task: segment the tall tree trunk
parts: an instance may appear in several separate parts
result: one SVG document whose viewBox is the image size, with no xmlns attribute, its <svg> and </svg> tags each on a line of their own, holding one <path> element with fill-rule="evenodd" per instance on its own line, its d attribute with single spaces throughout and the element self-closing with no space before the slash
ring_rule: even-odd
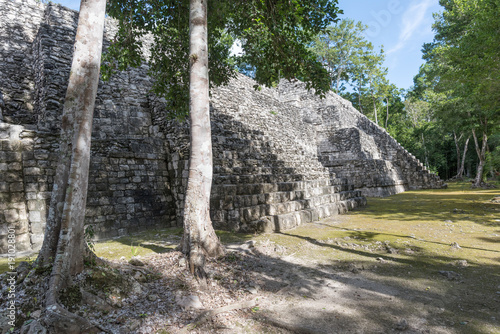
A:
<svg viewBox="0 0 500 334">
<path fill-rule="evenodd" d="M 336 82 L 336 94 L 339 94 L 339 90 L 341 75 L 343 71 L 341 70 L 340 69 L 338 75 L 337 73 Z"/>
<path fill-rule="evenodd" d="M 378 126 L 378 115 L 376 105 L 375 99 L 372 94 L 373 103 L 374 110 L 374 114 L 375 122 Z"/>
<path fill-rule="evenodd" d="M 378 126 L 378 117 L 376 105 L 376 100 L 374 96 L 373 89 L 371 89 L 371 95 L 373 103 L 374 113 L 375 122 Z M 371 86 L 371 81 L 370 84 Z"/>
<path fill-rule="evenodd" d="M 359 104 L 360 112 L 364 114 L 363 111 L 361 101 L 361 83 L 358 83 L 358 100 Z"/>
<path fill-rule="evenodd" d="M 389 100 L 386 96 L 386 115 L 385 128 L 386 130 L 388 126 L 389 112 Z"/>
<path fill-rule="evenodd" d="M 477 156 L 478 154 L 479 164 L 477 168 L 476 177 L 474 183 L 474 187 L 480 187 L 482 182 L 485 164 L 486 164 L 486 155 L 487 139 L 487 135 L 485 131 L 483 131 L 483 135 L 481 148 L 479 145 L 476 133 L 474 129 L 473 128 L 472 132 L 476 150 Z"/>
<path fill-rule="evenodd" d="M 190 159 L 188 181 L 185 200 L 184 215 L 184 233 L 182 243 L 182 251 L 188 256 L 190 271 L 198 278 L 204 279 L 206 275 L 204 270 L 205 256 L 214 257 L 224 254 L 224 250 L 212 226 L 209 203 L 213 173 L 212 156 L 211 132 L 209 100 L 208 54 L 207 31 L 207 0 L 190 0 L 190 91 L 190 110 L 191 132 Z"/>
<path fill-rule="evenodd" d="M 458 177 L 463 177 L 465 169 L 465 160 L 468 148 L 468 144 L 470 139 L 470 136 L 469 136 L 466 141 L 464 145 L 464 147 L 461 164 L 460 169 L 458 173 Z"/>
<path fill-rule="evenodd" d="M 464 174 L 465 169 L 465 160 L 468 148 L 468 144 L 470 139 L 470 135 L 466 140 L 465 142 L 462 156 L 460 161 L 460 150 L 457 142 L 458 153 L 458 157 L 457 159 L 460 164 L 458 167 L 456 178 L 462 178 Z M 461 134 L 460 138 L 462 136 Z"/>
<path fill-rule="evenodd" d="M 459 138 L 457 138 L 456 133 L 457 132 L 453 131 L 455 147 L 456 147 L 457 159 L 457 173 L 455 177 L 456 178 L 460 177 L 459 176 L 460 169 L 461 163 L 460 156 L 461 158 L 461 153 L 460 149 L 459 142 L 463 135 L 463 133 L 461 133 Z"/>
<path fill-rule="evenodd" d="M 44 241 L 38 261 L 40 265 L 53 263 L 45 304 L 47 313 L 45 322 L 49 327 L 49 332 L 59 332 L 86 331 L 91 326 L 86 320 L 68 312 L 58 305 L 58 298 L 61 290 L 71 284 L 71 276 L 79 273 L 83 270 L 84 240 L 84 220 L 86 204 L 90 155 L 90 147 L 93 113 L 99 78 L 106 0 L 82 0 L 81 4 L 72 65 L 63 111 L 61 130 L 60 158 L 50 204 Z"/>
<path fill-rule="evenodd" d="M 424 150 L 424 164 L 427 168 L 429 167 L 428 156 L 428 155 L 425 142 L 425 138 L 423 133 L 421 133 L 422 143 Z"/>
</svg>

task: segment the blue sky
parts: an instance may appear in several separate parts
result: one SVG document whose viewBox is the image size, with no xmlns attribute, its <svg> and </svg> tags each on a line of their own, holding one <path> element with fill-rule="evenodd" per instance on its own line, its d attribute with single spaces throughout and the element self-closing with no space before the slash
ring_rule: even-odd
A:
<svg viewBox="0 0 500 334">
<path fill-rule="evenodd" d="M 433 21 L 432 13 L 443 10 L 439 5 L 439 0 L 339 0 L 339 7 L 345 12 L 340 18 L 349 18 L 362 22 L 369 27 L 364 36 L 377 48 L 383 45 L 386 56 L 385 66 L 389 69 L 388 79 L 398 87 L 408 89 L 413 83 L 413 76 L 417 74 L 420 66 L 423 62 L 421 51 L 423 43 L 433 41 L 432 25 Z M 63 5 L 78 10 L 80 2 L 79 0 L 55 0 Z"/>
<path fill-rule="evenodd" d="M 388 79 L 398 87 L 408 89 L 413 83 L 413 78 L 418 72 L 420 66 L 423 62 L 421 50 L 423 43 L 432 42 L 433 36 L 432 25 L 434 21 L 432 13 L 443 11 L 438 0 L 339 0 L 339 7 L 345 12 L 340 18 L 349 18 L 362 22 L 369 27 L 364 36 L 378 49 L 382 45 L 386 55 L 385 65 L 388 69 Z"/>
</svg>

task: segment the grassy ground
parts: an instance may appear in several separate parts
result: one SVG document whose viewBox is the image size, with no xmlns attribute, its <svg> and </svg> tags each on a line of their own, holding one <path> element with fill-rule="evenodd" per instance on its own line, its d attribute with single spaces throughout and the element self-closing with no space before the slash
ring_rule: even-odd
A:
<svg viewBox="0 0 500 334">
<path fill-rule="evenodd" d="M 444 190 L 411 191 L 385 198 L 369 198 L 367 207 L 349 214 L 328 219 L 277 234 L 257 236 L 257 240 L 279 244 L 286 248 L 286 252 L 305 259 L 314 259 L 319 266 L 332 266 L 341 270 L 364 270 L 364 276 L 384 284 L 393 285 L 410 293 L 425 291 L 430 299 L 442 302 L 449 321 L 457 326 L 458 333 L 500 333 L 500 204 L 490 201 L 496 196 L 500 196 L 500 190 L 471 190 L 468 183 L 454 183 Z"/>
<path fill-rule="evenodd" d="M 366 208 L 279 233 L 260 235 L 249 235 L 217 232 L 224 243 L 242 242 L 252 239 L 259 243 L 277 244 L 279 251 L 315 262 L 319 267 L 326 266 L 341 270 L 361 270 L 367 278 L 414 292 L 425 291 L 432 299 L 442 299 L 446 315 L 459 331 L 465 333 L 500 333 L 494 324 L 498 323 L 500 306 L 500 203 L 492 202 L 493 197 L 500 196 L 500 189 L 484 190 L 470 189 L 470 183 L 451 183 L 448 189 L 411 191 L 385 198 L 370 198 Z M 134 235 L 95 243 L 96 255 L 110 259 L 130 258 L 168 251 L 178 246 L 183 229 L 173 228 L 145 232 Z M 6 271 L 7 259 L 0 259 L 0 272 Z"/>
<path fill-rule="evenodd" d="M 280 233 L 256 236 L 245 234 L 235 234 L 223 231 L 217 232 L 223 242 L 241 242 L 250 240 L 275 242 L 287 248 L 289 252 L 299 252 L 300 256 L 309 257 L 314 256 L 319 261 L 330 262 L 334 253 L 335 262 L 354 261 L 361 263 L 378 263 L 382 254 L 387 254 L 387 248 L 394 249 L 390 255 L 383 256 L 402 264 L 408 264 L 419 267 L 447 265 L 459 260 L 466 260 L 469 265 L 476 268 L 500 266 L 500 203 L 493 203 L 491 199 L 500 195 L 500 189 L 484 190 L 471 190 L 468 183 L 451 183 L 448 189 L 412 191 L 384 198 L 370 198 L 366 208 L 312 224 L 305 225 L 293 230 Z M 145 231 L 137 234 L 107 241 L 99 241 L 94 245 L 97 255 L 110 259 L 126 258 L 164 252 L 174 248 L 178 245 L 182 234 L 182 228 L 170 228 L 162 230 Z M 7 258 L 0 258 L 0 272 L 7 271 Z M 302 248 L 303 244 L 316 245 L 317 247 Z"/>
<path fill-rule="evenodd" d="M 448 189 L 411 191 L 385 198 L 370 198 L 366 208 L 280 233 L 260 235 L 249 235 L 217 232 L 224 243 L 243 242 L 251 239 L 262 244 L 276 244 L 278 251 L 316 262 L 319 267 L 328 266 L 340 270 L 362 270 L 365 277 L 381 283 L 395 286 L 411 294 L 423 292 L 434 302 L 439 299 L 450 325 L 463 333 L 500 333 L 500 329 L 496 328 L 500 316 L 495 316 L 500 308 L 500 204 L 490 201 L 496 196 L 500 196 L 500 189 L 486 190 L 470 189 L 470 183 L 451 183 Z M 117 259 L 123 256 L 128 259 L 134 255 L 144 255 L 166 251 L 177 245 L 183 232 L 179 229 L 167 229 L 160 231 L 151 231 L 128 237 L 97 243 L 95 247 L 99 256 Z M 452 272 L 448 278 L 439 272 Z"/>
<path fill-rule="evenodd" d="M 437 266 L 446 265 L 465 259 L 472 268 L 499 266 L 500 258 L 500 203 L 493 203 L 491 199 L 500 195 L 500 190 L 472 190 L 463 183 L 453 183 L 447 190 L 436 190 L 411 191 L 385 198 L 370 198 L 366 208 L 327 220 L 325 224 L 304 225 L 292 231 L 286 231 L 276 235 L 260 236 L 256 239 L 268 239 L 289 247 L 291 251 L 303 249 L 297 239 L 320 246 L 329 245 L 324 251 L 324 260 L 328 262 L 331 258 L 331 252 L 336 253 L 334 258 L 339 261 L 353 261 L 371 263 L 376 263 L 381 254 L 391 254 L 382 256 L 401 264 L 411 264 L 416 267 Z M 317 255 L 318 249 L 310 249 Z M 303 253 L 306 258 L 313 254 Z"/>
</svg>

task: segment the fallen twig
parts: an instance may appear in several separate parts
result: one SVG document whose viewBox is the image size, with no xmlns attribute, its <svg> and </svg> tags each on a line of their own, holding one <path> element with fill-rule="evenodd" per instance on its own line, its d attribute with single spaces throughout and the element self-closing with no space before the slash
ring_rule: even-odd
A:
<svg viewBox="0 0 500 334">
<path fill-rule="evenodd" d="M 254 298 L 253 300 L 247 301 L 242 301 L 221 307 L 212 310 L 208 310 L 203 312 L 194 319 L 194 321 L 189 324 L 180 331 L 180 333 L 188 333 L 188 331 L 197 327 L 218 314 L 228 312 L 233 310 L 251 308 L 256 307 L 258 298 Z"/>
<path fill-rule="evenodd" d="M 323 331 L 318 329 L 314 329 L 307 327 L 300 326 L 287 323 L 280 320 L 267 317 L 265 316 L 259 315 L 254 317 L 255 320 L 280 328 L 299 334 L 327 334 L 327 333 Z"/>
</svg>

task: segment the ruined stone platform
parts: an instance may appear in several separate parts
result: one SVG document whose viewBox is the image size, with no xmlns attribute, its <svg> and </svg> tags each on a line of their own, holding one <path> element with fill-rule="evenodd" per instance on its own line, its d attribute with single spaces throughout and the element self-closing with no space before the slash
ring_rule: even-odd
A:
<svg viewBox="0 0 500 334">
<path fill-rule="evenodd" d="M 214 154 L 214 175 L 211 202 L 211 217 L 216 228 L 238 231 L 280 231 L 366 205 L 366 196 L 384 196 L 412 189 L 441 187 L 442 182 L 382 129 L 353 108 L 349 102 L 332 93 L 322 100 L 306 90 L 301 82 L 283 82 L 276 88 L 253 89 L 255 82 L 241 74 L 227 85 L 211 91 L 211 117 Z M 47 211 L 58 155 L 59 125 L 71 63 L 71 55 L 78 16 L 76 12 L 55 4 L 46 5 L 35 1 L 0 0 L 0 179 L 0 253 L 6 253 L 7 226 L 15 226 L 18 251 L 35 250 L 41 246 Z M 152 79 L 147 75 L 147 66 L 114 75 L 108 83 L 100 82 L 95 109 L 86 224 L 93 225 L 97 238 L 108 238 L 156 227 L 181 226 L 183 202 L 187 178 L 189 125 L 168 119 L 164 103 L 150 92 Z M 113 23 L 107 22 L 105 37 L 109 41 L 115 30 Z"/>
</svg>

